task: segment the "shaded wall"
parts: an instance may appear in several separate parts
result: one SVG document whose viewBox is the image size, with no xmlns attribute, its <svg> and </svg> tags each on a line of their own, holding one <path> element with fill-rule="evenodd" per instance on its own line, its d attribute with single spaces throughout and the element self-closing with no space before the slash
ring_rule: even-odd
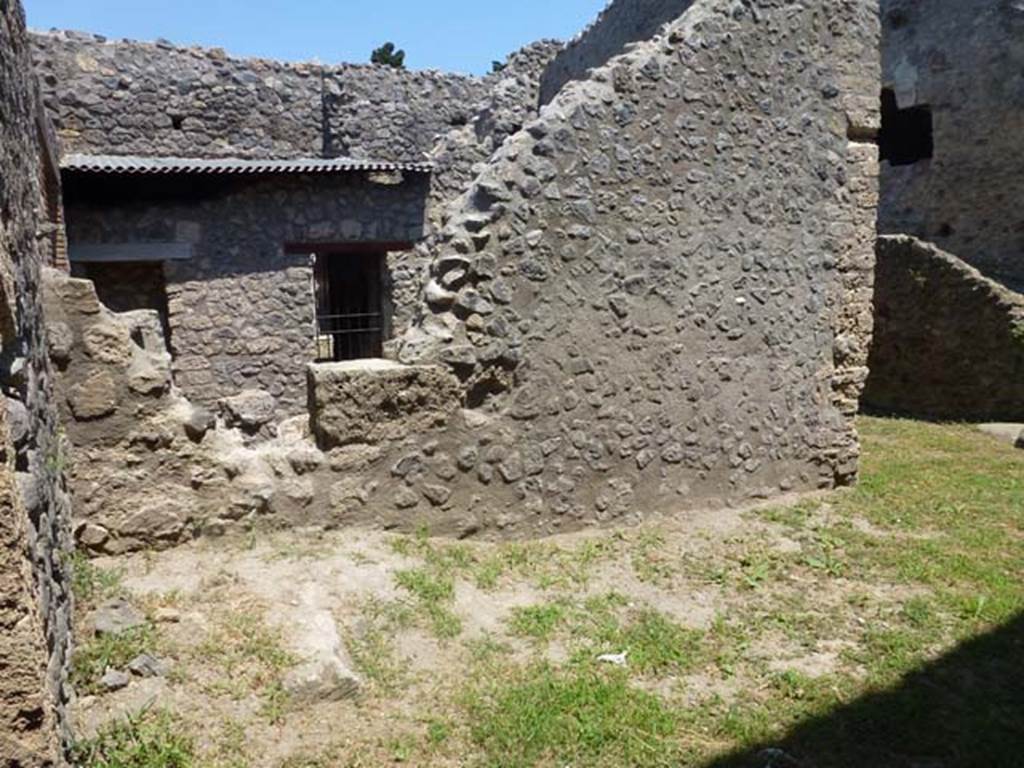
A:
<svg viewBox="0 0 1024 768">
<path fill-rule="evenodd" d="M 932 111 L 934 156 L 911 165 L 882 165 L 879 231 L 890 234 L 906 233 L 934 243 L 990 276 L 1014 284 L 1024 283 L 1024 211 L 1019 204 L 1024 167 L 1019 138 L 1024 128 L 1024 6 L 1004 0 L 933 0 L 927 4 L 910 0 L 882 0 L 884 83 L 894 90 L 900 108 L 928 105 Z"/>
<path fill-rule="evenodd" d="M 59 741 L 68 737 L 65 713 L 71 606 L 68 575 L 69 505 L 63 479 L 64 451 L 51 386 L 39 285 L 40 261 L 50 255 L 54 229 L 41 217 L 48 208 L 43 181 L 48 154 L 41 140 L 48 132 L 38 105 L 21 5 L 18 1 L 0 4 L 0 181 L 0 385 L 4 391 L 0 409 L 0 765 L 25 767 L 48 766 L 60 763 Z"/>
<path fill-rule="evenodd" d="M 875 341 L 869 363 L 870 371 L 863 402 L 876 409 L 946 419 L 1024 421 L 1024 297 L 989 279 L 953 255 L 911 237 L 881 237 L 877 254 Z"/>
<path fill-rule="evenodd" d="M 148 183 L 128 180 L 73 178 L 68 180 L 68 226 L 70 243 L 190 242 L 194 248 L 191 260 L 164 262 L 169 324 L 176 384 L 197 403 L 210 404 L 243 388 L 260 388 L 272 394 L 285 413 L 299 412 L 305 405 L 305 365 L 315 358 L 312 271 L 309 253 L 287 252 L 285 246 L 292 243 L 415 242 L 423 237 L 428 179 L 413 173 L 399 183 L 375 183 L 373 174 L 347 174 L 338 176 L 278 177 L 238 181 L 183 179 Z M 423 270 L 422 259 L 413 252 L 399 252 L 388 257 L 393 294 L 401 299 L 419 290 Z M 401 301 L 395 308 L 395 324 L 400 330 L 411 319 L 409 301 Z"/>
</svg>

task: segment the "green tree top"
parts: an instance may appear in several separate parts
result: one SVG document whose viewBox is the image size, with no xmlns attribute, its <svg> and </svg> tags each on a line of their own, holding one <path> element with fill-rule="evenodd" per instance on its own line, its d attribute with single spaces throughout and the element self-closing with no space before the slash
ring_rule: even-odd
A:
<svg viewBox="0 0 1024 768">
<path fill-rule="evenodd" d="M 404 69 L 405 50 L 396 50 L 395 44 L 391 42 L 387 42 L 372 52 L 371 57 L 371 64 L 390 66 L 399 69 Z"/>
</svg>

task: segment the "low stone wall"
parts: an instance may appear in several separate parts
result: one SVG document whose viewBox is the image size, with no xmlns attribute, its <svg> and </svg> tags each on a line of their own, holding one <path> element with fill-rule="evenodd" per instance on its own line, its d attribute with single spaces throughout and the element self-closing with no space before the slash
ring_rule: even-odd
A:
<svg viewBox="0 0 1024 768">
<path fill-rule="evenodd" d="M 611 58 L 624 52 L 629 44 L 649 40 L 663 26 L 678 19 L 693 4 L 693 0 L 615 0 L 610 2 L 593 23 L 565 46 L 546 69 L 541 80 L 539 97 L 541 105 L 549 103 L 564 85 L 573 80 L 585 79 L 589 70 L 602 66 Z"/>
<path fill-rule="evenodd" d="M 71 597 L 69 590 L 70 508 L 63 477 L 66 450 L 51 392 L 51 370 L 47 359 L 42 307 L 38 292 L 40 263 L 50 252 L 54 223 L 41 218 L 49 208 L 41 181 L 48 152 L 38 139 L 49 131 L 38 119 L 41 113 L 31 70 L 24 18 L 20 1 L 0 3 L 0 214 L 0 384 L 4 398 L 0 402 L 0 765 L 22 768 L 37 768 L 62 764 L 60 743 L 69 741 L 66 711 L 70 637 Z"/>
<path fill-rule="evenodd" d="M 271 393 L 285 413 L 300 413 L 306 404 L 305 368 L 315 357 L 313 325 L 315 311 L 310 254 L 285 249 L 291 243 L 416 242 L 424 236 L 428 181 L 424 175 L 409 175 L 400 184 L 376 183 L 371 175 L 349 174 L 326 177 L 280 177 L 224 183 L 199 180 L 190 187 L 190 194 L 203 201 L 201 206 L 167 193 L 159 184 L 139 202 L 133 185 L 111 204 L 115 180 L 102 179 L 105 199 L 94 198 L 95 183 L 69 180 L 67 219 L 71 244 L 183 241 L 193 245 L 192 259 L 164 263 L 170 332 L 176 382 L 191 400 L 209 406 L 241 389 L 258 388 Z M 425 268 L 423 257 L 413 251 L 392 253 L 389 258 L 390 290 L 396 301 L 392 321 L 399 332 L 410 322 L 414 307 L 408 297 L 418 294 Z"/>
<path fill-rule="evenodd" d="M 877 409 L 931 418 L 995 421 L 1024 421 L 1024 295 L 1008 291 L 956 257 L 931 245 L 906 236 L 881 237 L 878 242 L 875 308 L 875 334 L 869 362 L 870 372 L 864 396 L 865 405 Z"/>
</svg>

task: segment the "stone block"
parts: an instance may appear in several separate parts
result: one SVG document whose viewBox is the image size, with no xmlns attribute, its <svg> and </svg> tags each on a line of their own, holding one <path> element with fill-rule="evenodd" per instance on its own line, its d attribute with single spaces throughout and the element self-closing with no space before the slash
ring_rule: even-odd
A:
<svg viewBox="0 0 1024 768">
<path fill-rule="evenodd" d="M 462 391 L 458 380 L 445 369 L 437 366 L 407 366 L 389 361 L 373 359 L 338 363 L 313 364 L 308 367 L 308 391 L 311 428 L 322 450 L 353 444 L 375 444 L 400 440 L 445 425 L 452 413 L 460 407 Z"/>
<path fill-rule="evenodd" d="M 75 418 L 80 421 L 85 421 L 102 418 L 111 414 L 116 410 L 119 400 L 117 386 L 112 376 L 108 373 L 101 371 L 94 374 L 71 387 L 68 393 L 68 403 Z"/>
<path fill-rule="evenodd" d="M 264 391 L 252 389 L 244 391 L 236 395 L 225 398 L 221 401 L 226 423 L 229 427 L 238 426 L 249 433 L 255 431 L 272 420 L 275 414 L 275 401 L 272 395 Z"/>
</svg>

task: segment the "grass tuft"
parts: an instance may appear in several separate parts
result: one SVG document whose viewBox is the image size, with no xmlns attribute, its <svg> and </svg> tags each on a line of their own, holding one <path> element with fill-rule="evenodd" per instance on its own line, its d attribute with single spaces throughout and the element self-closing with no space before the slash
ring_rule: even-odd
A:
<svg viewBox="0 0 1024 768">
<path fill-rule="evenodd" d="M 80 768 L 189 768 L 193 765 L 195 754 L 192 739 L 181 734 L 181 725 L 175 717 L 166 712 L 144 712 L 110 724 L 99 731 L 95 737 L 76 743 L 72 751 L 72 763 Z"/>
<path fill-rule="evenodd" d="M 668 766 L 675 754 L 672 738 L 678 719 L 656 696 L 631 688 L 625 675 L 619 672 L 580 669 L 558 670 L 546 664 L 538 664 L 516 672 L 508 679 L 486 682 L 472 691 L 466 699 L 470 737 L 483 754 L 481 764 L 488 767 L 517 768 L 538 765 L 591 765 Z"/>
</svg>

